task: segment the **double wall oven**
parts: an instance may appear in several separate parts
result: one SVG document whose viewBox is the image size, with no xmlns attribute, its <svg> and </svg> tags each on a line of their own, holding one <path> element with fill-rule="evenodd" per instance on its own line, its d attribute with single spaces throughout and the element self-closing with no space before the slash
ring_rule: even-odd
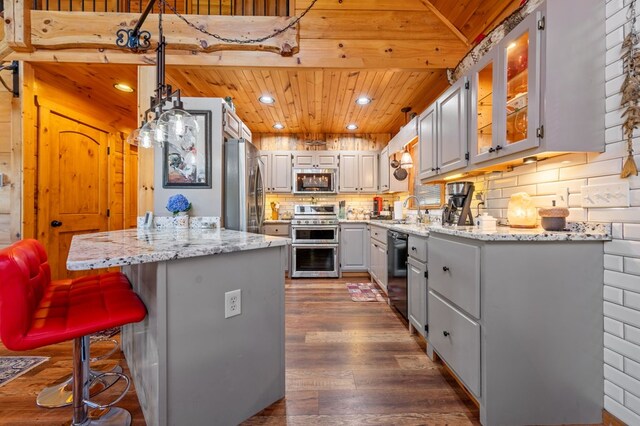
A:
<svg viewBox="0 0 640 426">
<path fill-rule="evenodd" d="M 291 261 L 292 277 L 339 277 L 338 244 L 339 227 L 335 205 L 296 205 L 291 227 L 292 231 L 292 252 Z"/>
</svg>

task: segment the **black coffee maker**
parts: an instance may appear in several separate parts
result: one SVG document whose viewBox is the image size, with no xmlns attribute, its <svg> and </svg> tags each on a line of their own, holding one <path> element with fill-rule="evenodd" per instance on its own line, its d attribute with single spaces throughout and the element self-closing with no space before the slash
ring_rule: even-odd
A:
<svg viewBox="0 0 640 426">
<path fill-rule="evenodd" d="M 470 207 L 474 190 L 474 186 L 472 182 L 455 182 L 451 183 L 447 183 L 448 204 L 443 211 L 442 223 L 446 225 L 473 226 L 474 222 Z"/>
</svg>

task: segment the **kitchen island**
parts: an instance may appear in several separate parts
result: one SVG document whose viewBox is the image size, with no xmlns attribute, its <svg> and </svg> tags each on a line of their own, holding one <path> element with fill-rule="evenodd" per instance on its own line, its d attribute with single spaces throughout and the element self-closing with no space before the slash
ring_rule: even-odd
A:
<svg viewBox="0 0 640 426">
<path fill-rule="evenodd" d="M 122 345 L 146 422 L 150 425 L 218 425 L 237 424 L 283 397 L 285 392 L 284 355 L 284 269 L 289 239 L 220 229 L 132 229 L 74 236 L 67 261 L 68 270 L 88 270 L 119 266 L 129 279 L 148 309 L 148 317 L 142 322 L 122 327 Z M 240 315 L 225 318 L 225 292 L 241 290 Z"/>
</svg>

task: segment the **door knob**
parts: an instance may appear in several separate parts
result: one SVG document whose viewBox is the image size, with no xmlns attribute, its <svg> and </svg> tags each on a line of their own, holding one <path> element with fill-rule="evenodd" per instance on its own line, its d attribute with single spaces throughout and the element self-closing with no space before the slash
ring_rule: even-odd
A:
<svg viewBox="0 0 640 426">
<path fill-rule="evenodd" d="M 62 226 L 62 222 L 61 222 L 57 220 L 54 220 L 49 224 L 53 227 L 58 227 Z"/>
</svg>

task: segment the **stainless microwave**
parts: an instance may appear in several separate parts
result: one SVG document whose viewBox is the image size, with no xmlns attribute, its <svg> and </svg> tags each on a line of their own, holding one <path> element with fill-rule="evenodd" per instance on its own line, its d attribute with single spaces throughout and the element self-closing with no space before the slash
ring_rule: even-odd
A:
<svg viewBox="0 0 640 426">
<path fill-rule="evenodd" d="M 293 168 L 293 194 L 336 194 L 337 182 L 337 169 L 333 168 L 323 168 L 325 169 L 315 168 L 310 169 L 306 168 Z"/>
</svg>

